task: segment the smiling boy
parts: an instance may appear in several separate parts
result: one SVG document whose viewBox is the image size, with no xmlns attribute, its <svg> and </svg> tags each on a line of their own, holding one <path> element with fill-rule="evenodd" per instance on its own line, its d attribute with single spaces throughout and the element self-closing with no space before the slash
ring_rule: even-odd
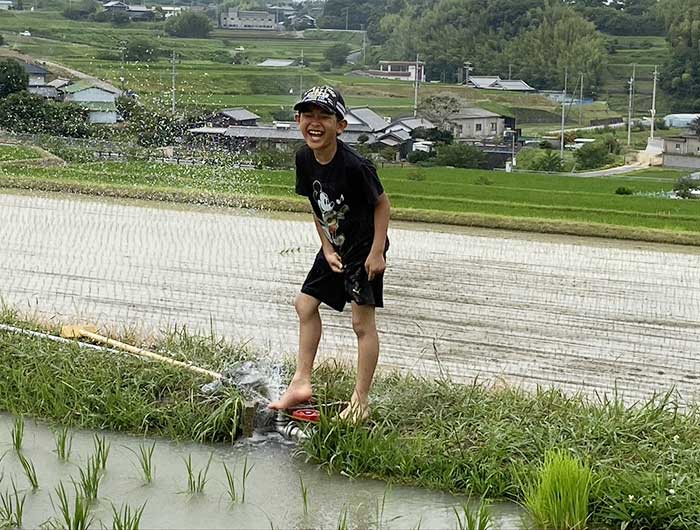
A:
<svg viewBox="0 0 700 530">
<path fill-rule="evenodd" d="M 369 393 L 379 354 L 379 343 L 375 318 L 375 308 L 383 306 L 383 274 L 386 267 L 385 256 L 389 246 L 387 235 L 390 211 L 390 205 L 373 164 L 338 138 L 347 127 L 345 103 L 340 93 L 329 85 L 309 89 L 294 107 L 297 123 L 306 143 L 296 154 L 296 193 L 308 197 L 312 207 L 314 223 L 322 245 L 294 303 L 300 322 L 299 347 L 296 371 L 288 388 L 279 400 L 270 404 L 271 408 L 279 411 L 307 401 L 312 397 L 311 374 L 322 331 L 319 307 L 322 302 L 340 312 L 347 302 L 351 303 L 353 328 L 358 340 L 358 365 L 356 385 L 347 408 L 341 412 L 341 417 L 357 421 L 365 419 L 369 414 Z"/>
</svg>

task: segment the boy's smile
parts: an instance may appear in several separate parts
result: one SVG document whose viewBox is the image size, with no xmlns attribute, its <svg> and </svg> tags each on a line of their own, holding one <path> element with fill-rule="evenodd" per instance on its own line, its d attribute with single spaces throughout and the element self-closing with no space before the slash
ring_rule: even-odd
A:
<svg viewBox="0 0 700 530">
<path fill-rule="evenodd" d="M 344 119 L 339 120 L 337 116 L 316 105 L 310 104 L 296 115 L 296 119 L 297 123 L 306 143 L 313 152 L 317 160 L 323 164 L 330 162 L 335 154 L 337 146 L 337 137 L 345 130 L 347 123 Z"/>
</svg>

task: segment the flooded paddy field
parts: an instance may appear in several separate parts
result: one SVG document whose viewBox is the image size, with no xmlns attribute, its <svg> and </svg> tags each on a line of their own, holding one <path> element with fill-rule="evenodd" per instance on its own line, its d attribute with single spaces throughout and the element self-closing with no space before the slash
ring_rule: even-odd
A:
<svg viewBox="0 0 700 530">
<path fill-rule="evenodd" d="M 391 245 L 385 282 L 386 307 L 379 315 L 382 365 L 428 376 L 445 375 L 457 381 L 504 381 L 529 388 L 553 385 L 572 391 L 618 393 L 633 401 L 675 387 L 689 402 L 700 399 L 697 381 L 700 376 L 700 248 L 513 233 L 475 229 L 394 223 L 390 228 Z M 104 200 L 63 195 L 34 195 L 6 192 L 0 196 L 0 297 L 23 313 L 63 321 L 96 322 L 107 328 L 130 328 L 148 334 L 173 325 L 187 325 L 190 330 L 221 335 L 236 341 L 248 341 L 256 350 L 276 356 L 296 354 L 297 322 L 292 302 L 320 244 L 309 216 L 269 214 L 252 211 Z M 323 309 L 324 333 L 319 356 L 354 359 L 356 350 L 349 314 Z"/>
<path fill-rule="evenodd" d="M 348 528 L 416 528 L 453 528 L 456 523 L 455 507 L 459 511 L 466 498 L 408 487 L 391 486 L 379 481 L 350 479 L 332 475 L 293 456 L 294 448 L 281 442 L 276 436 L 233 446 L 184 443 L 99 432 L 110 446 L 107 461 L 98 490 L 97 500 L 90 505 L 94 528 L 111 528 L 113 519 L 112 505 L 119 510 L 126 504 L 134 511 L 145 504 L 140 528 L 205 529 L 226 528 L 336 528 L 346 512 Z M 26 494 L 23 528 L 37 528 L 57 515 L 58 501 L 55 489 L 61 482 L 72 500 L 75 494 L 72 480 L 80 481 L 80 471 L 95 452 L 95 433 L 87 430 L 70 431 L 72 441 L 69 461 L 60 460 L 55 449 L 55 428 L 26 419 L 21 454 L 35 466 L 39 488 L 32 491 L 11 441 L 14 418 L 0 412 L 0 453 L 5 455 L 0 462 L 0 492 L 11 491 L 13 481 L 21 497 Z M 496 529 L 511 530 L 521 527 L 521 511 L 512 505 L 500 504 L 492 508 Z M 188 477 L 185 462 L 189 457 L 196 475 L 203 470 L 211 458 L 203 492 L 194 494 L 188 493 Z M 136 457 L 141 446 L 153 445 L 153 481 L 147 484 Z M 231 502 L 224 463 L 232 473 L 237 490 L 237 502 Z M 306 490 L 306 514 L 301 486 Z M 251 471 L 243 481 L 244 466 Z M 245 486 L 245 500 L 240 499 Z"/>
</svg>

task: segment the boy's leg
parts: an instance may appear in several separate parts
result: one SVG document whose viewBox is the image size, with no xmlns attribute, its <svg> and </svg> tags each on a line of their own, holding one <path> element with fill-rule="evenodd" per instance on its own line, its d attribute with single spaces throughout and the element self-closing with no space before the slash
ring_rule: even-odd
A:
<svg viewBox="0 0 700 530">
<path fill-rule="evenodd" d="M 314 361 L 322 333 L 322 325 L 319 310 L 320 300 L 300 292 L 295 299 L 295 306 L 299 319 L 299 347 L 296 371 L 289 386 L 280 399 L 268 405 L 270 409 L 282 410 L 309 400 L 312 396 L 311 377 Z"/>
<path fill-rule="evenodd" d="M 357 379 L 355 388 L 349 406 L 341 413 L 341 417 L 351 419 L 356 421 L 366 419 L 369 415 L 369 394 L 379 355 L 379 342 L 375 318 L 375 307 L 371 305 L 359 305 L 352 302 L 352 323 L 358 342 L 358 356 Z"/>
</svg>

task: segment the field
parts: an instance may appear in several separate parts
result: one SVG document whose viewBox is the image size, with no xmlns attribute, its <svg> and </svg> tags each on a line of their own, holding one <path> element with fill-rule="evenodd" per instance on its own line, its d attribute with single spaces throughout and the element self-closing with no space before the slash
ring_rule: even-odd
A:
<svg viewBox="0 0 700 530">
<path fill-rule="evenodd" d="M 35 159 L 41 157 L 40 156 L 35 149 L 28 147 L 13 145 L 4 145 L 0 144 L 0 162 L 4 162 L 18 160 Z"/>
<path fill-rule="evenodd" d="M 633 232 L 636 228 L 664 231 L 670 236 L 677 232 L 697 236 L 700 223 L 700 214 L 694 201 L 670 200 L 662 195 L 672 190 L 674 182 L 685 172 L 666 170 L 648 170 L 615 177 L 595 178 L 547 175 L 522 172 L 510 174 L 501 172 L 447 168 L 387 167 L 380 169 L 381 178 L 398 214 L 408 218 L 424 219 L 426 212 L 441 216 L 448 222 L 460 222 L 449 216 L 468 215 L 463 224 L 480 224 L 473 217 L 478 217 L 485 226 L 508 219 L 524 223 L 521 229 L 536 222 L 558 223 L 565 232 L 569 223 L 587 224 L 592 234 L 610 229 Z M 214 194 L 220 198 L 227 196 L 249 196 L 282 201 L 281 209 L 304 207 L 304 201 L 293 195 L 293 171 L 247 170 L 231 167 L 189 167 L 141 162 L 99 162 L 47 168 L 11 164 L 0 167 L 0 184 L 15 187 L 58 186 L 58 189 L 93 188 L 93 193 L 105 193 L 105 187 L 120 190 L 138 190 L 145 197 L 158 193 L 176 192 Z M 618 195 L 614 192 L 620 187 L 632 189 L 635 195 Z"/>
<path fill-rule="evenodd" d="M 384 115 L 394 117 L 409 115 L 413 108 L 413 85 L 408 83 L 346 75 L 351 67 L 327 73 L 317 71 L 325 49 L 337 42 L 347 42 L 356 50 L 361 47 L 361 36 L 356 33 L 314 31 L 274 34 L 258 32 L 240 32 L 218 29 L 207 39 L 178 39 L 167 36 L 159 23 L 134 23 L 124 28 L 115 28 L 108 24 L 67 20 L 58 12 L 40 11 L 36 12 L 9 12 L 0 16 L 0 29 L 10 47 L 4 53 L 20 52 L 88 73 L 135 91 L 146 101 L 154 105 L 163 105 L 161 98 L 170 92 L 172 67 L 168 58 L 173 50 L 177 53 L 177 90 L 179 106 L 215 109 L 224 106 L 245 106 L 269 120 L 280 107 L 288 109 L 298 96 L 299 88 L 326 82 L 342 88 L 350 106 L 369 106 Z M 516 118 L 520 124 L 559 123 L 559 107 L 544 96 L 478 91 L 457 85 L 428 83 L 421 87 L 420 98 L 442 92 L 451 92 L 478 106 Z M 150 63 L 127 62 L 122 66 L 120 52 L 123 42 L 134 37 L 149 37 L 155 40 L 165 57 Z M 253 66 L 266 58 L 300 59 L 302 53 L 310 68 L 267 69 Z M 584 107 L 584 121 L 619 116 L 619 109 L 611 111 L 605 101 Z M 225 63 L 225 57 L 242 45 L 250 58 L 250 64 L 239 66 Z M 578 123 L 578 115 L 572 114 L 567 121 L 571 125 Z M 30 30 L 32 37 L 21 37 L 18 32 Z"/>
</svg>

